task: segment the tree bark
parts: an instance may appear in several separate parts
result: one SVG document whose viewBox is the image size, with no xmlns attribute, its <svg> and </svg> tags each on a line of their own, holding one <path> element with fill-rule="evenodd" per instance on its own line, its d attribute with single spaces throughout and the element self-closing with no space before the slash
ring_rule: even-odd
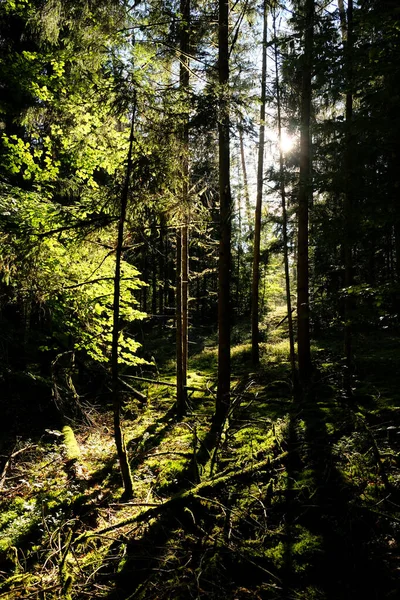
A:
<svg viewBox="0 0 400 600">
<path fill-rule="evenodd" d="M 183 414 L 185 404 L 183 382 L 183 362 L 182 323 L 182 231 L 179 225 L 176 232 L 176 347 L 177 391 L 177 396 L 176 405 L 178 414 Z"/>
<path fill-rule="evenodd" d="M 284 164 L 284 160 L 282 146 L 282 130 L 281 107 L 280 87 L 278 61 L 278 51 L 276 41 L 276 13 L 274 8 L 274 16 L 273 23 L 275 43 L 274 48 L 275 69 L 276 79 L 277 109 L 278 125 L 279 160 L 280 176 L 280 188 L 282 212 L 282 225 L 284 252 L 284 258 L 285 280 L 287 307 L 287 313 L 289 334 L 290 356 L 290 361 L 292 373 L 293 386 L 296 387 L 297 375 L 296 371 L 294 339 L 292 311 L 291 298 L 289 265 L 288 248 L 287 221 L 286 198 Z"/>
<path fill-rule="evenodd" d="M 131 472 L 121 424 L 121 405 L 119 393 L 119 373 L 118 352 L 120 329 L 120 292 L 121 264 L 125 222 L 127 209 L 130 177 L 133 163 L 132 158 L 136 110 L 136 95 L 134 99 L 131 126 L 127 167 L 125 180 L 121 198 L 120 216 L 118 226 L 118 232 L 116 252 L 116 259 L 114 285 L 113 321 L 112 340 L 112 352 L 111 361 L 114 433 L 124 490 L 124 497 L 128 499 L 133 497 L 133 484 Z"/>
<path fill-rule="evenodd" d="M 353 259 L 352 255 L 353 219 L 353 151 L 352 131 L 353 109 L 353 96 L 351 88 L 352 84 L 352 55 L 353 33 L 353 0 L 348 0 L 347 17 L 347 34 L 343 41 L 345 57 L 346 81 L 347 90 L 346 95 L 345 122 L 346 131 L 345 168 L 345 185 L 344 208 L 345 225 L 344 252 L 344 286 L 347 291 L 353 282 Z M 346 384 L 349 395 L 351 395 L 351 383 L 350 379 L 351 375 L 352 359 L 352 312 L 353 298 L 346 292 L 344 303 L 344 351 L 347 369 Z"/>
<path fill-rule="evenodd" d="M 231 317 L 230 296 L 231 266 L 231 230 L 232 202 L 230 184 L 230 135 L 229 128 L 230 124 L 229 107 L 229 26 L 229 0 L 219 0 L 219 37 L 218 41 L 219 49 L 218 67 L 219 71 L 219 118 L 218 122 L 219 136 L 219 185 L 220 219 L 219 263 L 218 276 L 218 383 L 215 420 L 217 424 L 222 423 L 230 403 L 230 375 L 231 371 L 230 358 L 231 335 L 230 328 Z"/>
<path fill-rule="evenodd" d="M 242 171 L 243 177 L 243 181 L 245 201 L 246 214 L 249 231 L 249 236 L 252 237 L 253 233 L 253 228 L 252 230 L 253 222 L 250 201 L 249 189 L 247 171 L 245 155 L 244 146 L 243 132 L 243 128 L 239 126 L 239 136 L 240 150 Z"/>
<path fill-rule="evenodd" d="M 267 0 L 264 0 L 263 11 L 263 37 L 261 85 L 261 96 L 260 119 L 259 140 L 257 178 L 257 192 L 255 216 L 253 259 L 252 292 L 251 323 L 252 351 L 252 361 L 255 366 L 259 364 L 259 290 L 260 270 L 260 254 L 261 232 L 261 221 L 264 169 L 265 122 L 266 94 L 267 54 L 267 21 L 268 9 Z"/>
<path fill-rule="evenodd" d="M 309 241 L 308 229 L 309 221 L 309 205 L 312 194 L 311 183 L 311 155 L 310 151 L 311 141 L 310 131 L 312 64 L 313 56 L 314 0 L 305 0 L 305 44 L 304 48 L 301 99 L 300 170 L 298 204 L 298 251 L 297 274 L 297 304 L 298 326 L 298 354 L 299 378 L 302 385 L 307 386 L 311 372 L 311 360 L 309 322 L 309 255 L 308 251 Z"/>
<path fill-rule="evenodd" d="M 177 282 L 177 293 L 180 297 L 179 312 L 177 302 L 177 411 L 179 416 L 184 416 L 187 406 L 187 393 L 186 389 L 187 381 L 188 345 L 188 287 L 189 271 L 188 248 L 188 214 L 189 178 L 189 162 L 188 158 L 189 148 L 189 117 L 188 113 L 189 73 L 190 27 L 190 0 L 181 0 L 180 7 L 181 20 L 180 33 L 180 83 L 181 97 L 183 104 L 183 120 L 180 134 L 182 143 L 182 189 L 181 193 L 183 212 L 183 224 L 179 234 L 180 256 L 179 278 Z"/>
</svg>

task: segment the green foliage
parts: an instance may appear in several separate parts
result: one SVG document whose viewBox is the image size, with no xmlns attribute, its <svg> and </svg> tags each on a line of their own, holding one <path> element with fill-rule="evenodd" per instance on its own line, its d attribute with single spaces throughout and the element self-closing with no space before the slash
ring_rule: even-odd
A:
<svg viewBox="0 0 400 600">
<path fill-rule="evenodd" d="M 20 544 L 24 537 L 29 536 L 33 528 L 37 528 L 38 524 L 41 519 L 41 510 L 36 499 L 25 500 L 22 498 L 15 498 L 2 513 L 0 520 L 0 553 L 7 552 L 10 548 Z"/>
<path fill-rule="evenodd" d="M 39 313 L 41 322 L 47 326 L 39 332 L 40 347 L 42 351 L 63 352 L 67 351 L 82 352 L 94 360 L 103 362 L 108 360 L 111 346 L 114 258 L 108 248 L 113 246 L 116 234 L 113 228 L 89 234 L 82 240 L 78 229 L 73 237 L 63 233 L 62 207 L 36 193 L 3 186 L 0 198 L 0 216 L 3 233 L 1 248 L 1 279 L 8 295 L 7 305 L 17 305 L 33 319 Z M 141 285 L 137 270 L 124 260 L 122 268 L 121 301 L 121 317 L 125 325 L 145 316 L 135 308 L 137 302 L 133 294 Z M 128 332 L 122 331 L 120 341 L 120 361 L 129 364 L 136 364 L 141 361 L 135 354 L 139 344 L 133 340 Z M 78 217 L 85 223 L 86 213 L 81 212 Z M 55 230 L 59 235 L 47 233 Z"/>
</svg>

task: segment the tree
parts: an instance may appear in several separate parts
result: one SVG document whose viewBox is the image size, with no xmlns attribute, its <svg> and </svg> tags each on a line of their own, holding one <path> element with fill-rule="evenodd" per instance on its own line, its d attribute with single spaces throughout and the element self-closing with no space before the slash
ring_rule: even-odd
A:
<svg viewBox="0 0 400 600">
<path fill-rule="evenodd" d="M 176 303 L 177 309 L 177 409 L 180 416 L 186 413 L 187 393 L 188 329 L 188 290 L 189 268 L 188 231 L 189 173 L 189 117 L 188 112 L 189 76 L 190 30 L 190 0 L 181 0 L 180 13 L 180 86 L 182 97 L 183 109 L 182 122 L 180 134 L 182 146 L 182 163 L 181 182 L 182 190 L 181 194 L 183 223 L 178 224 L 177 235 L 177 299 Z"/>
<path fill-rule="evenodd" d="M 216 407 L 216 422 L 220 424 L 225 416 L 230 402 L 230 376 L 231 372 L 230 353 L 230 334 L 231 318 L 230 295 L 231 269 L 231 232 L 232 202 L 230 184 L 230 138 L 229 127 L 230 123 L 229 106 L 229 0 L 219 0 L 218 48 L 219 98 L 219 117 L 218 121 L 219 139 L 219 192 L 220 214 L 218 293 L 218 385 Z"/>
<path fill-rule="evenodd" d="M 262 202 L 264 173 L 264 161 L 265 127 L 266 93 L 267 57 L 267 25 L 268 7 L 267 0 L 264 0 L 263 9 L 263 27 L 261 81 L 259 144 L 258 151 L 257 180 L 257 192 L 255 216 L 253 258 L 252 289 L 252 303 L 251 318 L 252 340 L 252 361 L 256 366 L 259 362 L 259 290 L 260 268 L 261 219 Z"/>
<path fill-rule="evenodd" d="M 292 374 L 293 385 L 296 386 L 296 381 L 297 377 L 296 373 L 295 354 L 292 308 L 288 248 L 288 227 L 284 164 L 282 130 L 281 98 L 278 57 L 276 22 L 276 9 L 274 9 L 273 18 L 274 44 L 274 54 L 275 72 L 276 94 L 277 120 L 278 130 L 279 158 L 279 183 L 281 199 L 282 213 L 282 225 L 283 247 L 284 263 L 286 296 L 290 354 L 290 359 Z"/>
<path fill-rule="evenodd" d="M 347 25 L 343 18 L 343 11 L 340 6 L 342 26 L 345 67 L 346 77 L 345 124 L 346 129 L 345 136 L 345 155 L 344 159 L 345 169 L 344 217 L 345 221 L 344 254 L 344 286 L 348 291 L 353 283 L 353 264 L 352 255 L 353 221 L 354 190 L 353 177 L 353 156 L 354 150 L 352 124 L 353 118 L 353 95 L 352 91 L 353 79 L 352 55 L 353 51 L 353 0 L 348 0 L 347 15 Z M 351 384 L 350 377 L 352 365 L 352 328 L 351 324 L 353 300 L 350 293 L 346 293 L 344 301 L 344 326 L 345 330 L 344 347 L 347 369 L 346 386 L 349 394 L 351 394 Z"/>
<path fill-rule="evenodd" d="M 300 127 L 300 167 L 298 203 L 297 288 L 298 345 L 298 353 L 299 375 L 300 381 L 303 385 L 307 385 L 311 372 L 310 334 L 309 327 L 309 262 L 308 245 L 309 205 L 312 194 L 311 179 L 311 159 L 310 152 L 311 144 L 310 129 L 311 107 L 311 88 L 313 56 L 314 10 L 314 0 L 305 0 L 304 35 L 304 50 L 302 64 L 301 104 Z"/>
<path fill-rule="evenodd" d="M 114 435 L 119 459 L 120 467 L 124 488 L 124 496 L 129 500 L 133 495 L 133 482 L 120 420 L 121 404 L 119 394 L 119 368 L 118 361 L 120 329 L 120 291 L 121 269 L 121 262 L 124 238 L 124 232 L 128 203 L 130 181 L 132 170 L 132 159 L 134 139 L 134 132 L 136 112 L 136 97 L 133 101 L 132 117 L 125 182 L 122 190 L 120 212 L 118 226 L 118 235 L 116 249 L 116 255 L 114 285 L 113 320 L 111 365 L 113 398 L 114 428 Z"/>
</svg>

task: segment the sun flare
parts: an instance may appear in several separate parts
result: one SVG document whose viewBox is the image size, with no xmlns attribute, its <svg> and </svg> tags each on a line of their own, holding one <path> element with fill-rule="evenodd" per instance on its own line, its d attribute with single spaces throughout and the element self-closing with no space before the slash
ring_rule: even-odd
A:
<svg viewBox="0 0 400 600">
<path fill-rule="evenodd" d="M 289 134 L 284 130 L 282 130 L 281 139 L 281 149 L 284 154 L 285 154 L 291 151 L 295 145 L 296 141 L 295 137 Z"/>
</svg>

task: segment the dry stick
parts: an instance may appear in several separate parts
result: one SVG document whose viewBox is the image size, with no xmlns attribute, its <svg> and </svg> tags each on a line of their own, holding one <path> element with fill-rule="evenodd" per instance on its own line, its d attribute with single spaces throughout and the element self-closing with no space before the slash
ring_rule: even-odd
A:
<svg viewBox="0 0 400 600">
<path fill-rule="evenodd" d="M 151 379 L 137 376 L 129 375 L 122 375 L 123 378 L 127 378 L 154 384 L 159 385 L 163 385 L 176 388 L 176 384 L 169 382 Z"/>
<path fill-rule="evenodd" d="M 127 375 L 123 375 L 122 377 L 127 378 L 134 379 L 134 380 L 146 382 L 157 385 L 162 385 L 176 388 L 176 384 L 169 382 L 151 379 L 137 376 Z M 206 389 L 193 386 L 186 386 L 184 387 L 188 390 L 198 391 L 202 392 L 209 391 L 208 388 Z"/>
<path fill-rule="evenodd" d="M 125 503 L 112 503 L 108 505 L 109 507 L 114 508 L 123 508 L 127 506 L 149 507 L 157 507 L 161 505 L 163 503 L 156 503 L 136 502 L 127 502 Z"/>
<path fill-rule="evenodd" d="M 128 389 L 129 389 L 133 396 L 135 398 L 141 402 L 145 403 L 146 401 L 147 403 L 147 397 L 143 394 L 131 386 L 126 382 L 119 378 L 119 382 Z"/>
<path fill-rule="evenodd" d="M 16 456 L 29 449 L 31 449 L 37 447 L 37 445 L 28 445 L 10 454 L 2 470 L 0 477 L 0 491 L 5 483 L 7 471 L 10 465 L 12 459 L 16 457 Z"/>
<path fill-rule="evenodd" d="M 280 325 L 282 325 L 286 319 L 288 319 L 289 314 L 286 314 L 279 322 L 276 326 L 273 331 L 274 331 L 280 327 Z M 292 308 L 291 309 L 291 313 L 295 312 L 296 308 L 294 307 Z"/>
<path fill-rule="evenodd" d="M 191 499 L 198 499 L 201 494 L 208 491 L 215 490 L 228 484 L 245 479 L 249 476 L 256 472 L 267 468 L 272 472 L 273 468 L 284 460 L 289 452 L 284 452 L 274 459 L 269 457 L 249 467 L 244 468 L 210 480 L 202 482 L 191 489 L 180 493 L 174 496 L 167 501 L 127 519 L 98 531 L 84 533 L 76 538 L 75 543 L 82 542 L 91 537 L 95 537 L 134 523 L 139 523 L 155 517 L 162 511 Z"/>
</svg>

